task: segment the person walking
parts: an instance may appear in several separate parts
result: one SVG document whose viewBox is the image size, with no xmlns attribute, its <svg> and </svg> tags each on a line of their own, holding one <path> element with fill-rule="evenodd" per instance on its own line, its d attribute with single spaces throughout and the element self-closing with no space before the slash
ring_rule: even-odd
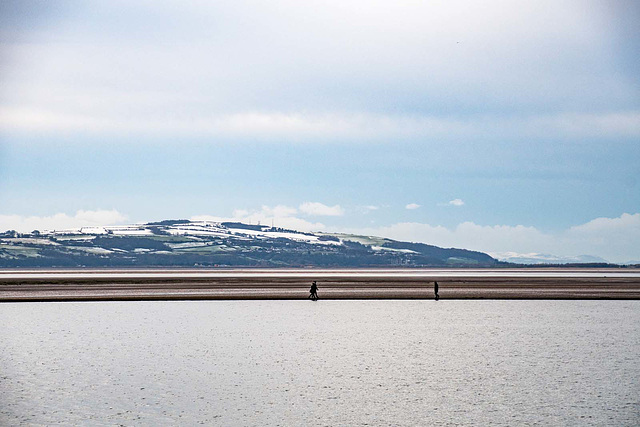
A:
<svg viewBox="0 0 640 427">
<path fill-rule="evenodd" d="M 317 301 L 318 299 L 317 290 L 317 286 L 316 281 L 313 281 L 312 285 L 311 285 L 309 298 L 313 300 L 313 301 Z"/>
<path fill-rule="evenodd" d="M 439 293 L 438 295 L 439 286 L 436 280 L 434 283 L 434 288 L 435 300 L 438 301 L 439 299 Z"/>
</svg>

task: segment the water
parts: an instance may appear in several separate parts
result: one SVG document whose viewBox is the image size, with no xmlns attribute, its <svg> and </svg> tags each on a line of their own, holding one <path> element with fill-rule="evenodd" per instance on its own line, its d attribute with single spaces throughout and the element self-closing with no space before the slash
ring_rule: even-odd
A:
<svg viewBox="0 0 640 427">
<path fill-rule="evenodd" d="M 286 425 L 638 425 L 640 421 L 640 301 L 321 301 L 242 301 L 59 303 L 0 304 L 0 425 Z"/>
<path fill-rule="evenodd" d="M 184 278 L 298 278 L 313 279 L 319 277 L 373 277 L 428 278 L 437 277 L 441 278 L 464 277 L 478 278 L 483 277 L 528 278 L 606 278 L 640 278 L 640 270 L 634 269 L 589 269 L 585 268 L 575 269 L 566 268 L 560 269 L 539 269 L 529 268 L 527 269 L 274 269 L 262 269 L 178 270 L 155 269 L 143 270 L 5 270 L 0 271 L 0 279 L 114 279 L 136 279 L 151 278 L 162 279 L 173 278 L 177 279 Z"/>
</svg>

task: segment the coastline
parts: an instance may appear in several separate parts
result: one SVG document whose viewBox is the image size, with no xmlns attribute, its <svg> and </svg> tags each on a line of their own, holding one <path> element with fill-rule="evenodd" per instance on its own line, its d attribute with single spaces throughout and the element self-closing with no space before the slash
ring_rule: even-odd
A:
<svg viewBox="0 0 640 427">
<path fill-rule="evenodd" d="M 319 299 L 434 299 L 433 282 L 438 281 L 440 300 L 455 299 L 555 299 L 640 300 L 640 273 L 616 275 L 615 270 L 565 270 L 559 269 L 524 273 L 495 270 L 236 270 L 221 271 L 167 270 L 92 270 L 0 271 L 0 302 L 112 301 L 159 300 L 303 300 L 307 299 L 311 280 L 317 280 Z"/>
</svg>

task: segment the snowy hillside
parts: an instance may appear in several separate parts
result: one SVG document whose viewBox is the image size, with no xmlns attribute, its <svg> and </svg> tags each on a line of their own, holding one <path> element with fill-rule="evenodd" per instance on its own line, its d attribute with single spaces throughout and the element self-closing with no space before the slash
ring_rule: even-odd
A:
<svg viewBox="0 0 640 427">
<path fill-rule="evenodd" d="M 47 230 L 26 234 L 7 232 L 0 234 L 0 267 L 105 266 L 174 266 L 295 267 L 308 266 L 312 267 L 433 266 L 449 267 L 454 266 L 495 266 L 498 262 L 487 254 L 459 249 L 445 249 L 425 244 L 400 242 L 378 237 L 323 233 L 308 233 L 259 225 L 225 222 L 168 220 L 152 223 L 117 226 L 91 227 L 60 230 Z"/>
</svg>

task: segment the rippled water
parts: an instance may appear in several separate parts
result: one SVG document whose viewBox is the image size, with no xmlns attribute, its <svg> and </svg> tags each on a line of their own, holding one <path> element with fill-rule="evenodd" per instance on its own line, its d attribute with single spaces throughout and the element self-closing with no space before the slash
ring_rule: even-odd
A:
<svg viewBox="0 0 640 427">
<path fill-rule="evenodd" d="M 638 425 L 640 421 L 640 301 L 365 301 L 241 301 L 0 304 L 0 425 L 88 425 L 194 425 L 470 425 Z"/>
</svg>

